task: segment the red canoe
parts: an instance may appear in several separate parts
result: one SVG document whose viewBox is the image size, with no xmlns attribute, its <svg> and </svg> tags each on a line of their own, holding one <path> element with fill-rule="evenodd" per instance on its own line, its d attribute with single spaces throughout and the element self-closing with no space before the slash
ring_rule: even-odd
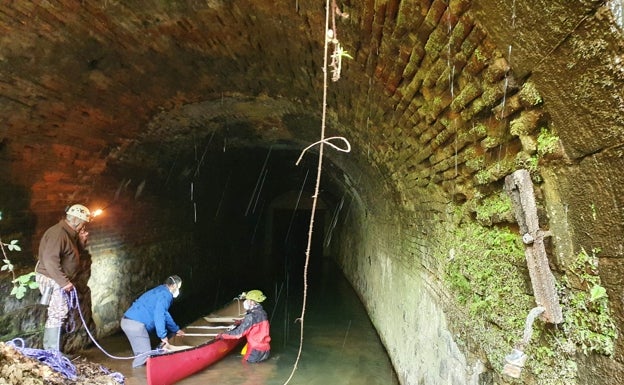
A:
<svg viewBox="0 0 624 385">
<path fill-rule="evenodd" d="M 147 360 L 146 368 L 147 380 L 148 385 L 171 385 L 207 367 L 223 358 L 228 354 L 239 344 L 239 340 L 212 340 L 201 345 L 189 349 L 171 352 L 155 356 L 150 356 Z"/>
<path fill-rule="evenodd" d="M 227 326 L 237 320 L 242 319 L 242 302 L 235 300 L 223 308 L 207 317 L 203 317 L 185 328 L 186 337 L 174 337 L 171 343 L 183 349 L 173 351 L 160 355 L 149 356 L 146 363 L 147 385 L 171 385 L 213 364 L 223 358 L 239 345 L 240 340 L 214 340 L 211 336 L 225 331 Z M 212 328 L 211 333 L 201 334 L 196 333 L 198 328 Z"/>
</svg>

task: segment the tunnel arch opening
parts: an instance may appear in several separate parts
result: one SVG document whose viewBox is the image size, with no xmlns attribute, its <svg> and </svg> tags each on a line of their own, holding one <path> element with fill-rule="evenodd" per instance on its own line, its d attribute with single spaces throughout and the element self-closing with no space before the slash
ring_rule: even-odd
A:
<svg viewBox="0 0 624 385">
<path fill-rule="evenodd" d="M 185 289 L 176 308 L 193 310 L 182 316 L 190 320 L 215 307 L 238 291 L 257 286 L 270 288 L 287 279 L 292 283 L 302 280 L 311 204 L 318 163 L 318 152 L 313 147 L 296 163 L 301 154 L 303 140 L 266 140 L 254 135 L 255 126 L 217 119 L 221 127 L 209 129 L 195 128 L 195 140 L 183 135 L 177 140 L 174 131 L 184 131 L 181 127 L 173 128 L 170 120 L 158 124 L 169 129 L 165 143 L 151 134 L 162 131 L 153 125 L 149 139 L 137 143 L 120 155 L 119 160 L 110 164 L 105 175 L 111 185 L 127 186 L 114 198 L 134 207 L 135 216 L 146 215 L 139 227 L 177 241 L 160 241 L 157 236 L 150 237 L 158 246 L 149 248 L 146 255 L 130 255 L 119 269 L 144 269 L 140 262 L 158 261 L 151 276 L 176 273 L 185 280 Z M 352 186 L 346 185 L 347 171 L 338 163 L 326 157 L 323 163 L 318 204 L 312 240 L 312 266 L 318 266 L 316 260 L 329 258 L 333 253 L 326 239 L 337 207 L 346 194 L 352 194 Z M 310 116 L 288 115 L 289 124 L 296 125 Z M 139 241 L 141 249 L 148 249 L 145 238 Z M 322 273 L 321 269 L 315 269 L 309 273 Z"/>
</svg>

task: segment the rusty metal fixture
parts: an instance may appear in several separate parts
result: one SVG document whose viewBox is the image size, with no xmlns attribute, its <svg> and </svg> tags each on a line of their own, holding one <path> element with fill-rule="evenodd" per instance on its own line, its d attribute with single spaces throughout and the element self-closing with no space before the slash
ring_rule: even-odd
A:
<svg viewBox="0 0 624 385">
<path fill-rule="evenodd" d="M 513 204 L 515 215 L 525 247 L 525 255 L 531 281 L 536 304 L 545 308 L 542 317 L 546 322 L 558 324 L 563 322 L 563 316 L 555 283 L 555 279 L 550 269 L 543 239 L 551 233 L 540 230 L 532 182 L 528 170 L 520 169 L 505 177 L 505 189 L 509 195 Z"/>
</svg>

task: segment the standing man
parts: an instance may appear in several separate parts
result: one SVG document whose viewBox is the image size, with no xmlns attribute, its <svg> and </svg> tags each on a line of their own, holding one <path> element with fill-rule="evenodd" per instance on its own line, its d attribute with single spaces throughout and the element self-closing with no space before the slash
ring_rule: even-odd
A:
<svg viewBox="0 0 624 385">
<path fill-rule="evenodd" d="M 269 333 L 270 328 L 267 314 L 260 303 L 264 301 L 267 297 L 259 290 L 252 290 L 245 293 L 245 300 L 243 304 L 246 314 L 241 323 L 233 329 L 220 334 L 215 338 L 220 339 L 239 339 L 246 336 L 247 342 L 247 348 L 244 354 L 243 360 L 252 363 L 257 363 L 268 359 L 270 354 L 270 343 L 271 339 Z"/>
<path fill-rule="evenodd" d="M 39 246 L 38 261 L 36 268 L 36 280 L 42 294 L 49 290 L 51 294 L 43 338 L 43 349 L 48 350 L 60 350 L 60 342 L 61 328 L 69 312 L 68 304 L 63 296 L 63 292 L 70 292 L 74 287 L 72 281 L 79 271 L 80 261 L 80 250 L 79 245 L 86 245 L 86 223 L 90 222 L 91 214 L 88 208 L 79 204 L 75 204 L 66 209 L 66 217 L 45 231 Z"/>
<path fill-rule="evenodd" d="M 182 283 L 181 278 L 175 274 L 166 279 L 164 283 L 149 290 L 141 295 L 124 314 L 120 324 L 130 343 L 135 356 L 131 367 L 135 368 L 145 364 L 151 347 L 150 333 L 154 333 L 161 341 L 160 346 L 166 348 L 169 342 L 168 337 L 181 336 L 185 334 L 175 322 L 168 311 L 174 299 L 178 297 Z"/>
</svg>

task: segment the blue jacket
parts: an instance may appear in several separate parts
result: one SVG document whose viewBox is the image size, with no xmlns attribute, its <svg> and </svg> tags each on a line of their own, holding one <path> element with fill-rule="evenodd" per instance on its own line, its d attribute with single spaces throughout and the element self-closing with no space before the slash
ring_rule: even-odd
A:
<svg viewBox="0 0 624 385">
<path fill-rule="evenodd" d="M 126 318 L 140 322 L 144 324 L 148 333 L 155 331 L 158 338 L 162 339 L 167 337 L 168 332 L 176 333 L 181 328 L 175 323 L 168 310 L 173 301 L 173 296 L 166 285 L 159 285 L 141 295 L 124 314 Z"/>
</svg>

